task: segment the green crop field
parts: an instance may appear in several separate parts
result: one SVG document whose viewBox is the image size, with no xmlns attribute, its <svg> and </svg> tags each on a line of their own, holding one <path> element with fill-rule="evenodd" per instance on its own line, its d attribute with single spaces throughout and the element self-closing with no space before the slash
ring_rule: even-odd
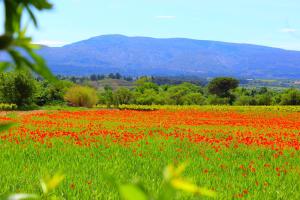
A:
<svg viewBox="0 0 300 200">
<path fill-rule="evenodd" d="M 217 199 L 233 199 L 237 198 L 254 199 L 300 199 L 300 113 L 298 107 L 158 107 L 152 110 L 113 110 L 77 110 L 69 111 L 65 110 L 57 111 L 12 112 L 4 113 L 0 116 L 1 123 L 16 122 L 15 126 L 4 132 L 0 132 L 0 146 L 1 150 L 0 159 L 1 166 L 0 175 L 0 197 L 15 193 L 43 194 L 40 184 L 41 179 L 59 173 L 65 176 L 64 180 L 49 194 L 49 198 L 66 199 L 120 199 L 120 187 L 125 184 L 131 184 L 143 189 L 147 195 L 154 199 L 161 199 L 166 191 L 166 174 L 162 174 L 168 165 L 178 166 L 183 163 L 187 166 L 181 175 L 189 183 L 214 191 Z M 188 199 L 211 198 L 194 191 L 186 192 L 191 189 L 178 186 L 174 181 L 169 184 L 177 189 L 168 199 Z"/>
</svg>

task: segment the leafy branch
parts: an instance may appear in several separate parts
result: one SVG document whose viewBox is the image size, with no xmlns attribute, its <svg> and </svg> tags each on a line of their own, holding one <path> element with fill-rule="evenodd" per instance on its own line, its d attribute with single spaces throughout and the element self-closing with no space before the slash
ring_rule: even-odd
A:
<svg viewBox="0 0 300 200">
<path fill-rule="evenodd" d="M 49 80 L 55 81 L 55 78 L 51 72 L 48 68 L 44 59 L 35 52 L 35 50 L 39 49 L 39 45 L 33 44 L 32 42 L 32 38 L 26 35 L 27 30 L 27 26 L 23 27 L 22 21 L 22 17 L 26 14 L 28 15 L 30 20 L 37 29 L 38 23 L 34 10 L 40 11 L 52 9 L 53 5 L 46 0 L 2 0 L 4 4 L 5 17 L 4 28 L 4 33 L 0 37 L 0 50 L 5 51 L 11 56 L 12 62 L 0 62 L 0 71 L 4 71 L 12 67 L 16 69 L 26 68 L 36 73 Z"/>
</svg>

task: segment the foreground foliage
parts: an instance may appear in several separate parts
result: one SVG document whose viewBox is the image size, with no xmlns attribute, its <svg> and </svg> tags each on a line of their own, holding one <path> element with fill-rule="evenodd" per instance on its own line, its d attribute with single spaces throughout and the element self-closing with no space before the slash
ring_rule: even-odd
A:
<svg viewBox="0 0 300 200">
<path fill-rule="evenodd" d="M 29 16 L 29 20 L 37 27 L 38 23 L 35 13 L 36 10 L 40 11 L 44 10 L 48 10 L 52 8 L 52 4 L 51 4 L 46 0 L 30 0 L 32 1 L 24 0 L 4 0 L 0 2 L 3 2 L 4 16 L 4 33 L 0 37 L 0 50 L 4 51 L 10 55 L 12 62 L 8 61 L 0 61 L 0 72 L 9 69 L 9 68 L 30 70 L 50 80 L 54 81 L 55 79 L 51 72 L 48 68 L 43 58 L 34 51 L 40 47 L 32 43 L 32 38 L 27 35 L 27 28 L 24 24 L 24 15 Z"/>
</svg>

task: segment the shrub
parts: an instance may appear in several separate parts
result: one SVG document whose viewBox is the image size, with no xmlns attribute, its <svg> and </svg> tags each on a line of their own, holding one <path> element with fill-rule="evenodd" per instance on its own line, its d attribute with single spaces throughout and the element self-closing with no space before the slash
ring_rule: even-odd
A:
<svg viewBox="0 0 300 200">
<path fill-rule="evenodd" d="M 129 110 L 144 111 L 154 111 L 160 109 L 156 106 L 150 105 L 119 105 L 119 109 L 122 110 Z"/>
<path fill-rule="evenodd" d="M 283 95 L 282 93 L 281 100 L 280 104 L 283 105 L 300 105 L 300 91 L 296 89 L 291 89 L 287 90 Z"/>
<path fill-rule="evenodd" d="M 129 89 L 125 88 L 120 88 L 116 90 L 113 95 L 114 102 L 116 105 L 125 104 L 130 104 L 132 100 L 133 96 L 132 92 Z"/>
<path fill-rule="evenodd" d="M 97 104 L 98 99 L 96 91 L 93 89 L 88 87 L 78 86 L 74 86 L 69 89 L 65 95 L 64 99 L 71 105 L 73 106 L 82 107 L 86 107 L 90 108 Z"/>
<path fill-rule="evenodd" d="M 242 106 L 251 105 L 256 105 L 256 101 L 255 100 L 253 97 L 249 96 L 241 95 L 243 96 L 238 96 L 234 103 L 234 105 Z"/>
<path fill-rule="evenodd" d="M 151 105 L 155 104 L 155 102 L 158 96 L 157 91 L 156 91 L 153 89 L 145 89 L 143 93 L 139 93 L 137 92 L 135 93 L 135 97 L 134 97 L 137 104 L 140 105 Z"/>
<path fill-rule="evenodd" d="M 73 83 L 65 80 L 61 80 L 56 82 L 40 81 L 38 85 L 37 83 L 38 88 L 36 96 L 36 104 L 40 106 L 49 105 L 59 105 L 64 104 L 64 96 L 66 92 L 69 88 L 73 86 Z"/>
<path fill-rule="evenodd" d="M 10 104 L 0 103 L 0 110 L 3 111 L 17 110 L 17 105 L 15 104 Z"/>
<path fill-rule="evenodd" d="M 183 103 L 185 105 L 204 105 L 206 100 L 201 93 L 190 93 L 182 97 Z"/>
<path fill-rule="evenodd" d="M 270 93 L 266 93 L 264 94 L 256 95 L 255 98 L 258 106 L 259 105 L 266 105 L 264 106 L 272 105 L 272 95 Z"/>
<path fill-rule="evenodd" d="M 212 95 L 208 97 L 207 101 L 209 105 L 229 105 L 230 103 L 230 99 L 228 98 L 222 98 L 215 95 Z"/>
<path fill-rule="evenodd" d="M 180 105 L 184 104 L 184 102 L 183 97 L 188 94 L 188 93 L 192 91 L 185 85 L 183 84 L 178 85 L 172 86 L 168 88 L 168 95 L 169 99 L 174 103 L 171 104 Z"/>
</svg>

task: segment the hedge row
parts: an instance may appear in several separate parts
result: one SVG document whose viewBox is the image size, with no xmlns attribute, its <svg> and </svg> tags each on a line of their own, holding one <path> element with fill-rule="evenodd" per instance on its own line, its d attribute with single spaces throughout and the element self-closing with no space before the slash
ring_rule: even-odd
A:
<svg viewBox="0 0 300 200">
<path fill-rule="evenodd" d="M 17 105 L 16 104 L 12 104 L 0 103 L 0 111 L 4 111 L 17 110 Z"/>
</svg>

